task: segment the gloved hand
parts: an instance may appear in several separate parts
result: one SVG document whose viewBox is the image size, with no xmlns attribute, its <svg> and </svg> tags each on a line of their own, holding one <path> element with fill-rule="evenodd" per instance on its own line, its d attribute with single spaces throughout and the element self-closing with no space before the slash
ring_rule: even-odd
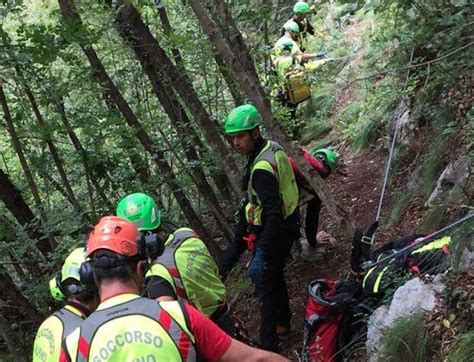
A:
<svg viewBox="0 0 474 362">
<path fill-rule="evenodd" d="M 262 271 L 264 263 L 264 252 L 260 249 L 257 247 L 255 254 L 253 258 L 250 263 L 248 270 L 248 274 L 253 283 L 257 286 L 260 282 L 261 281 Z"/>
</svg>

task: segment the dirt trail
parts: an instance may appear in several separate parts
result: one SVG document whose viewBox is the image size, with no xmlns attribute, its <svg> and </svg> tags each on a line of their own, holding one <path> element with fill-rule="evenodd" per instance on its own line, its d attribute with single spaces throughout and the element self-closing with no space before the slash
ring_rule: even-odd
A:
<svg viewBox="0 0 474 362">
<path fill-rule="evenodd" d="M 316 263 L 299 258 L 290 262 L 287 268 L 286 277 L 290 299 L 290 306 L 292 313 L 292 328 L 294 335 L 293 344 L 283 352 L 291 359 L 297 360 L 295 352 L 300 350 L 303 338 L 304 306 L 308 296 L 307 289 L 309 282 L 318 278 L 326 278 L 337 279 L 346 275 L 350 272 L 350 254 L 351 244 L 344 240 L 342 232 L 328 214 L 327 210 L 323 207 L 321 213 L 319 229 L 326 231 L 336 239 L 337 243 L 332 246 L 327 246 L 323 259 Z M 367 227 L 374 221 L 377 207 L 386 159 L 386 154 L 381 147 L 372 148 L 361 154 L 353 157 L 344 157 L 350 153 L 349 147 L 340 150 L 342 156 L 343 166 L 329 177 L 327 181 L 336 200 L 348 210 L 352 217 L 357 223 Z M 258 340 L 259 316 L 257 300 L 247 295 L 239 299 L 235 306 L 238 316 L 245 324 L 251 336 Z M 386 208 L 390 209 L 391 197 L 389 196 L 386 201 Z M 381 240 L 385 238 L 386 231 L 379 234 Z"/>
</svg>

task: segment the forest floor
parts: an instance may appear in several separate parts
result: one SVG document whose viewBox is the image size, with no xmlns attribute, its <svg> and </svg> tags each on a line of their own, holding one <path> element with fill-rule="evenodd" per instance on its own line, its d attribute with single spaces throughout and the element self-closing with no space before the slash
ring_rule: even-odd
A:
<svg viewBox="0 0 474 362">
<path fill-rule="evenodd" d="M 292 313 L 292 329 L 294 336 L 291 344 L 283 351 L 285 355 L 293 360 L 297 360 L 297 354 L 301 349 L 303 340 L 305 304 L 308 297 L 307 287 L 313 279 L 323 278 L 338 279 L 350 273 L 350 258 L 351 242 L 345 238 L 342 232 L 323 206 L 320 218 L 319 230 L 327 232 L 337 241 L 320 249 L 321 259 L 315 263 L 299 257 L 294 257 L 288 261 L 285 277 L 287 282 L 290 299 L 290 306 Z M 327 182 L 336 199 L 349 213 L 354 221 L 365 228 L 369 227 L 375 219 L 387 155 L 382 144 L 380 144 L 358 155 L 351 155 L 349 145 L 341 145 L 339 152 L 343 161 L 343 166 L 328 177 Z M 252 297 L 252 287 L 247 284 L 234 306 L 236 313 L 247 329 L 251 337 L 258 341 L 259 321 L 258 301 Z M 386 229 L 382 226 L 376 236 L 378 243 L 385 242 L 398 235 L 403 229 L 403 234 L 411 233 L 415 228 L 418 217 L 416 207 L 410 218 L 402 218 L 395 228 Z M 229 281 L 230 286 L 238 284 L 245 272 L 244 261 L 240 267 L 240 277 L 234 275 Z M 384 201 L 384 210 L 390 210 L 394 197 L 388 192 Z"/>
</svg>

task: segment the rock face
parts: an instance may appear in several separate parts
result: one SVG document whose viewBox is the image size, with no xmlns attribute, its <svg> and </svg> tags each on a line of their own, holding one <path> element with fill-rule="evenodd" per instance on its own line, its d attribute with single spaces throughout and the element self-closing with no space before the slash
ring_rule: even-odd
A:
<svg viewBox="0 0 474 362">
<path fill-rule="evenodd" d="M 432 284 L 425 284 L 418 278 L 414 278 L 396 290 L 390 306 L 380 306 L 372 315 L 369 320 L 366 346 L 368 356 L 370 361 L 377 361 L 380 347 L 380 343 L 384 333 L 394 322 L 400 318 L 412 315 L 425 313 L 434 309 L 436 302 L 436 294 L 445 287 L 439 282 Z"/>
<path fill-rule="evenodd" d="M 414 139 L 417 127 L 417 123 L 415 118 L 411 117 L 411 113 L 409 107 L 403 99 L 398 105 L 394 112 L 393 119 L 397 126 L 398 126 L 397 143 L 406 146 L 412 143 Z"/>
<path fill-rule="evenodd" d="M 474 269 L 474 251 L 469 251 L 468 248 L 464 249 L 461 255 L 459 263 L 457 267 L 457 270 L 461 272 L 465 271 L 469 271 Z"/>
<path fill-rule="evenodd" d="M 440 199 L 444 199 L 457 190 L 462 191 L 465 187 L 470 174 L 469 161 L 469 156 L 464 155 L 448 164 L 438 180 L 435 188 L 431 194 L 427 202 L 427 206 L 431 206 Z"/>
</svg>

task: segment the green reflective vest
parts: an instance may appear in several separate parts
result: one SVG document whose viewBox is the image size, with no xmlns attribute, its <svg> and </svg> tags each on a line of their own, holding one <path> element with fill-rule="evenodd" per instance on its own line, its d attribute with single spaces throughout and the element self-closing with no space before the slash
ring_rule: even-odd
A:
<svg viewBox="0 0 474 362">
<path fill-rule="evenodd" d="M 273 141 L 267 141 L 259 154 L 255 158 L 251 166 L 249 182 L 247 188 L 248 199 L 249 201 L 245 209 L 246 219 L 248 224 L 258 226 L 262 225 L 262 204 L 256 192 L 252 186 L 253 173 L 257 170 L 263 170 L 268 172 L 275 176 L 278 182 L 279 192 L 282 202 L 282 208 L 283 218 L 285 219 L 295 211 L 298 203 L 298 188 L 296 183 L 295 176 L 287 155 L 283 148 L 277 143 Z"/>
<path fill-rule="evenodd" d="M 193 230 L 186 228 L 180 228 L 168 237 L 165 243 L 165 252 L 159 257 L 158 257 L 146 275 L 146 277 L 158 276 L 163 278 L 170 283 L 179 299 L 191 304 L 206 316 L 212 315 L 226 300 L 226 288 L 219 276 L 218 268 L 213 258 L 204 243 Z"/>
<path fill-rule="evenodd" d="M 85 318 L 79 310 L 67 304 L 65 307 L 59 310 L 49 317 L 42 323 L 37 332 L 34 343 L 32 360 L 35 362 L 44 361 L 53 362 L 57 362 L 59 359 L 62 340 L 82 323 Z"/>
<path fill-rule="evenodd" d="M 66 350 L 71 360 L 83 362 L 90 361 L 94 362 L 109 361 L 196 361 L 195 339 L 186 322 L 185 311 L 178 302 L 158 302 L 132 294 L 122 294 L 109 299 L 101 303 L 95 312 L 90 315 L 77 329 L 66 338 Z"/>
</svg>

